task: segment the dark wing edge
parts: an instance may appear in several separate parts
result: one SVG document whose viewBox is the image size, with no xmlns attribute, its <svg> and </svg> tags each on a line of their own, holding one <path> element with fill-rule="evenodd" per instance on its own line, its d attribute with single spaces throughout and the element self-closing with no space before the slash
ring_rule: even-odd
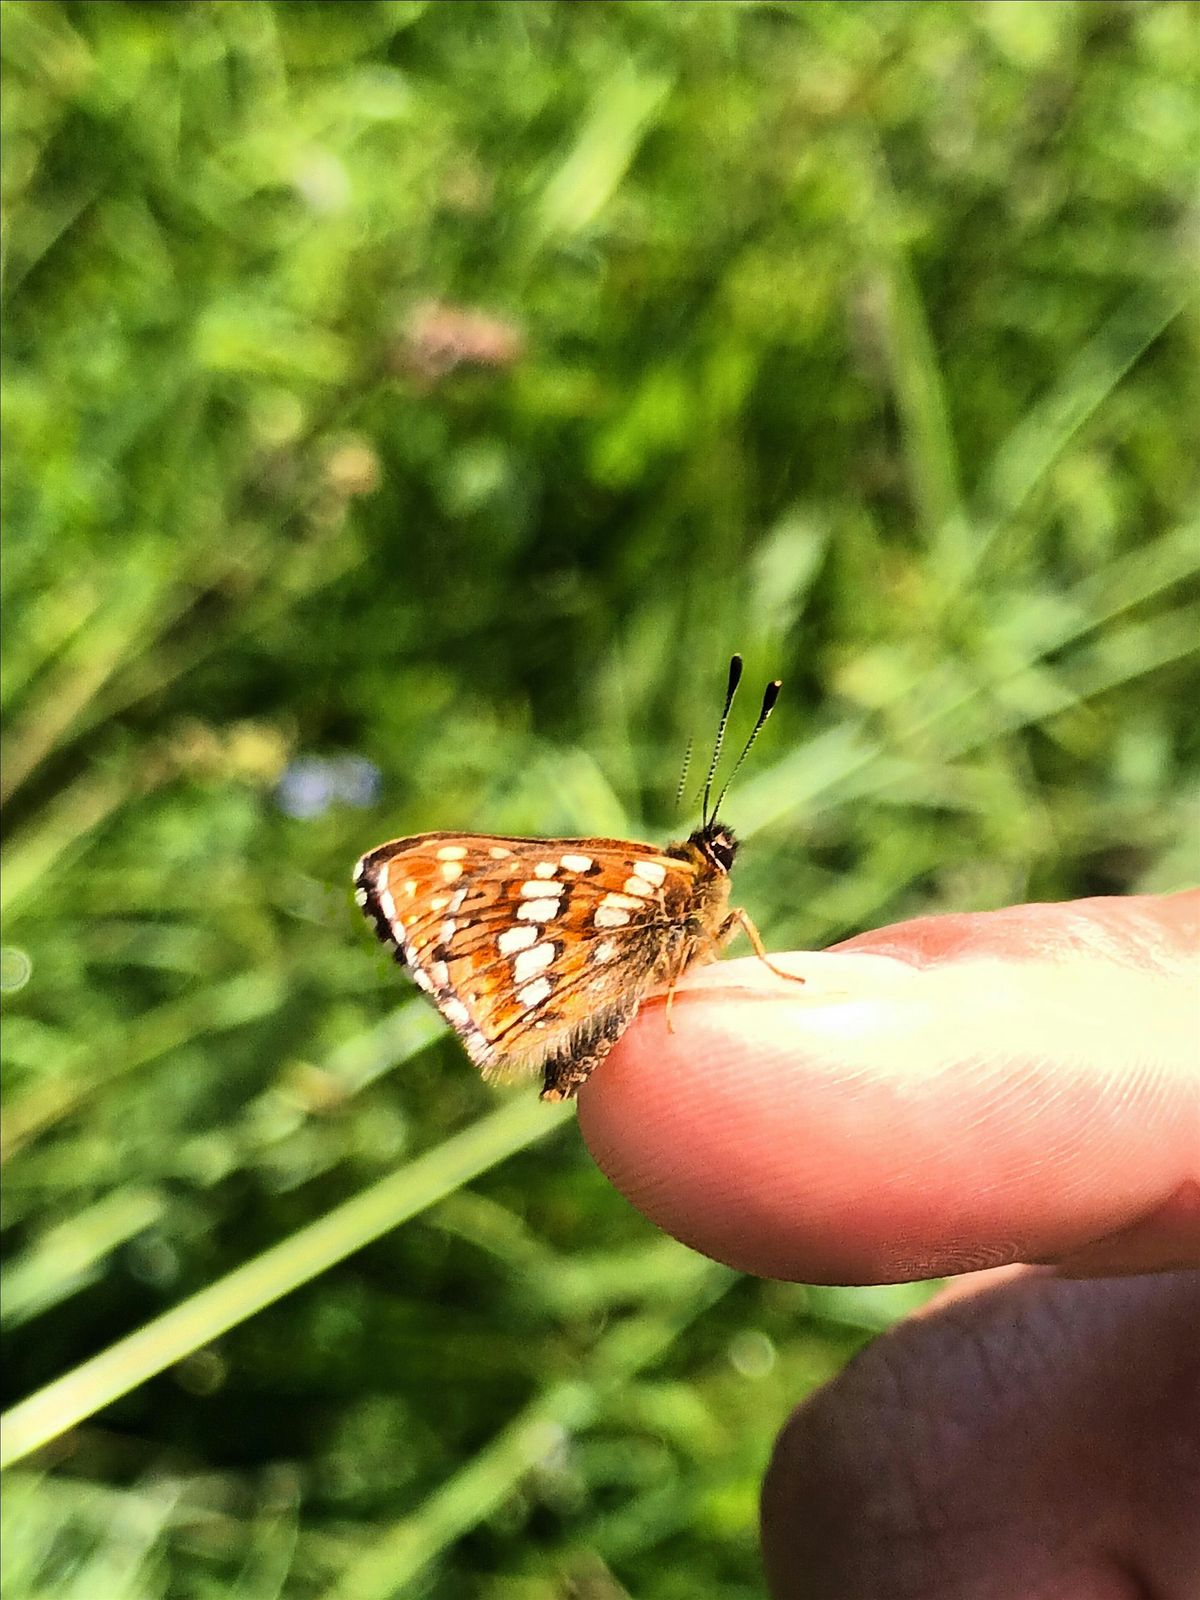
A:
<svg viewBox="0 0 1200 1600">
<path fill-rule="evenodd" d="M 359 859 L 354 870 L 353 880 L 355 901 L 367 918 L 379 940 L 401 966 L 407 966 L 406 956 L 394 926 L 394 904 L 390 917 L 385 910 L 377 882 L 377 868 L 381 862 L 389 859 L 389 853 L 395 853 L 390 845 L 385 845 L 378 850 L 370 852 Z M 396 841 L 398 847 L 411 841 Z"/>
</svg>

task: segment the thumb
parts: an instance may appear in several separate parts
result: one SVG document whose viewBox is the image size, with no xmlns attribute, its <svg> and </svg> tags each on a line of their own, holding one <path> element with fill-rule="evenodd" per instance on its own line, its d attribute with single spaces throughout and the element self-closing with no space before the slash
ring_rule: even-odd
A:
<svg viewBox="0 0 1200 1600">
<path fill-rule="evenodd" d="M 921 919 L 857 938 L 828 952 L 780 958 L 806 982 L 792 985 L 755 960 L 723 963 L 688 976 L 676 996 L 670 1030 L 661 999 L 650 1002 L 580 1095 L 580 1128 L 598 1164 L 649 1218 L 693 1247 L 745 1271 L 812 1282 L 886 1281 L 954 1273 L 1012 1261 L 1078 1262 L 1085 1271 L 1200 1263 L 1200 890 L 1174 896 L 1090 900 Z"/>
</svg>

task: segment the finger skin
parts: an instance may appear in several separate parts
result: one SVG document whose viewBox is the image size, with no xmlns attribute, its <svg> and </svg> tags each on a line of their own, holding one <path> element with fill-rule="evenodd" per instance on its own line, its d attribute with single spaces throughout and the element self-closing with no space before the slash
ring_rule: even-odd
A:
<svg viewBox="0 0 1200 1600">
<path fill-rule="evenodd" d="M 949 1274 L 1012 1261 L 1083 1261 L 1099 1249 L 1099 1270 L 1119 1270 L 1128 1240 L 1130 1269 L 1200 1262 L 1200 890 L 1178 896 L 1094 900 L 917 920 L 856 939 L 832 951 L 779 959 L 806 982 L 792 985 L 755 960 L 722 963 L 689 975 L 675 996 L 670 1030 L 662 1001 L 652 1001 L 580 1094 L 580 1126 L 598 1165 L 651 1220 L 694 1247 L 743 1271 L 810 1282 L 876 1282 Z"/>
<path fill-rule="evenodd" d="M 780 1437 L 764 1486 L 762 1508 L 764 1558 L 773 1600 L 886 1600 L 933 1594 L 946 1600 L 1194 1600 L 1200 1583 L 1200 1273 L 1182 1273 L 1082 1283 L 1031 1270 L 1009 1269 L 962 1281 L 953 1294 L 873 1342 L 847 1369 L 797 1411 Z"/>
</svg>

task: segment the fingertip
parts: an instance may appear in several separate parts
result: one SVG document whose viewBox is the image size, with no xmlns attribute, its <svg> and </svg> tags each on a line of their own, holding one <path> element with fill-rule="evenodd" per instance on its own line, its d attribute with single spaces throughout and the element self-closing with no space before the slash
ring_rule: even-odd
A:
<svg viewBox="0 0 1200 1600">
<path fill-rule="evenodd" d="M 1056 1260 L 1134 1225 L 1195 1174 L 1200 1154 L 1200 1093 L 1195 1065 L 1195 975 L 1179 962 L 1194 906 L 1094 902 L 1070 907 L 1024 907 L 932 928 L 926 920 L 906 947 L 900 929 L 816 955 L 789 958 L 806 979 L 802 987 L 778 978 L 757 961 L 723 963 L 688 977 L 676 994 L 670 1030 L 660 1001 L 652 1001 L 580 1095 L 580 1128 L 601 1169 L 658 1225 L 708 1255 L 751 1273 L 818 1282 L 882 1281 L 947 1274 L 1017 1260 Z"/>
<path fill-rule="evenodd" d="M 732 962 L 706 972 L 676 994 L 671 1029 L 660 1004 L 649 1006 L 580 1095 L 580 1128 L 596 1162 L 636 1206 L 672 1235 L 726 1264 L 764 1276 L 824 1281 L 883 1277 L 875 1251 L 860 1255 L 841 1206 L 845 1188 L 870 1190 L 871 1139 L 862 1137 L 863 1110 L 854 1086 L 861 1069 L 842 1058 L 847 1028 L 869 1037 L 880 1025 L 870 1015 L 878 999 L 850 996 L 844 958 L 828 957 L 811 964 L 812 981 L 799 992 L 755 962 Z M 877 967 L 876 958 L 858 957 L 849 966 Z M 808 1037 L 808 1049 L 796 1051 L 798 1037 Z M 894 1275 L 913 1276 L 906 1263 Z"/>
</svg>

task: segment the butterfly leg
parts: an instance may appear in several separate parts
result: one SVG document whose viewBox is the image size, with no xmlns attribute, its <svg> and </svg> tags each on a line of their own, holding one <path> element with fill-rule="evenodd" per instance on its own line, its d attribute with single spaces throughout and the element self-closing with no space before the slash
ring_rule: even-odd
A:
<svg viewBox="0 0 1200 1600">
<path fill-rule="evenodd" d="M 677 985 L 676 979 L 672 978 L 666 994 L 665 1009 L 665 1018 L 667 1031 L 673 1034 L 675 1030 L 672 1015 L 673 1000 Z"/>
<path fill-rule="evenodd" d="M 668 1032 L 675 1034 L 672 1012 L 674 998 L 680 977 L 694 964 L 715 960 L 719 957 L 719 939 L 706 930 L 698 929 L 691 933 L 685 941 L 671 952 L 667 968 L 656 975 L 659 982 L 666 981 L 665 1019 Z"/>
<path fill-rule="evenodd" d="M 770 958 L 766 951 L 756 927 L 746 911 L 741 908 L 733 908 L 721 924 L 717 936 L 718 942 L 723 944 L 733 937 L 739 927 L 745 932 L 758 958 L 775 974 L 790 981 L 802 983 L 806 980 L 796 974 L 788 972 L 777 966 Z"/>
</svg>

